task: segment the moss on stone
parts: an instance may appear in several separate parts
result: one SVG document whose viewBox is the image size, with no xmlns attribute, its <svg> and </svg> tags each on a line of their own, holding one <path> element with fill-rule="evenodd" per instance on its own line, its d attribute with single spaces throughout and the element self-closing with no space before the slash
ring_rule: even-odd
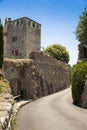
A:
<svg viewBox="0 0 87 130">
<path fill-rule="evenodd" d="M 8 81 L 4 79 L 1 79 L 0 82 L 0 93 L 5 93 L 10 92 L 10 87 Z"/>
<path fill-rule="evenodd" d="M 10 123 L 11 127 L 11 130 L 16 130 L 16 121 L 15 116 L 12 116 L 11 119 Z"/>
</svg>

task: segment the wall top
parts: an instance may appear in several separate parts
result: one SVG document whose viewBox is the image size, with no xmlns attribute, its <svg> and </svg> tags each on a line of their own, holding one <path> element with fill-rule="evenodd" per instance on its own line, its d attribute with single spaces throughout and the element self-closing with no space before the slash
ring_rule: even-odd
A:
<svg viewBox="0 0 87 130">
<path fill-rule="evenodd" d="M 11 18 L 5 19 L 5 24 L 9 22 L 13 22 L 26 19 L 35 23 L 36 23 L 41 26 L 41 24 L 27 17 L 24 17 L 20 18 L 13 20 Z"/>
</svg>

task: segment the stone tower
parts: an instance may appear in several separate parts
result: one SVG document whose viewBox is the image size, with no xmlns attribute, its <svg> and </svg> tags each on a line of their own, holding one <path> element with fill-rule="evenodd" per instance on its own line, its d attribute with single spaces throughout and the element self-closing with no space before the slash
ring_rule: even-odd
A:
<svg viewBox="0 0 87 130">
<path fill-rule="evenodd" d="M 12 18 L 9 18 L 5 20 L 4 31 L 4 57 L 7 58 L 29 58 L 29 54 L 33 51 L 40 51 L 41 37 L 41 24 L 38 23 L 26 17 L 24 17 L 19 19 L 13 20 L 10 19 Z"/>
</svg>

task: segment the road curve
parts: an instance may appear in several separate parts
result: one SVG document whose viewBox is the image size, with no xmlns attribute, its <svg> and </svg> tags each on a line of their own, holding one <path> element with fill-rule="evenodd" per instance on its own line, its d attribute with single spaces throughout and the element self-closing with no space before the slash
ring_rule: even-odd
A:
<svg viewBox="0 0 87 130">
<path fill-rule="evenodd" d="M 44 97 L 28 104 L 21 108 L 17 115 L 17 129 L 20 130 L 87 130 L 87 110 L 85 109 L 80 108 L 73 105 L 72 102 L 71 93 L 70 89 L 65 89 L 67 90 L 64 90 L 55 94 L 53 94 L 49 96 Z"/>
</svg>

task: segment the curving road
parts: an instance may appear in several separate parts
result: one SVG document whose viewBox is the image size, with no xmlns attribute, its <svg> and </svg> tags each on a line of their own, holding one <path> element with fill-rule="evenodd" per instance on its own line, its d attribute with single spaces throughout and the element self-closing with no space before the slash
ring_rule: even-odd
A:
<svg viewBox="0 0 87 130">
<path fill-rule="evenodd" d="M 67 89 L 52 95 L 44 97 L 40 99 L 30 103 L 29 104 L 22 107 L 17 116 L 17 124 L 18 130 L 87 130 L 87 110 L 85 109 L 79 108 L 75 106 L 72 104 L 71 93 L 70 89 Z"/>
</svg>

